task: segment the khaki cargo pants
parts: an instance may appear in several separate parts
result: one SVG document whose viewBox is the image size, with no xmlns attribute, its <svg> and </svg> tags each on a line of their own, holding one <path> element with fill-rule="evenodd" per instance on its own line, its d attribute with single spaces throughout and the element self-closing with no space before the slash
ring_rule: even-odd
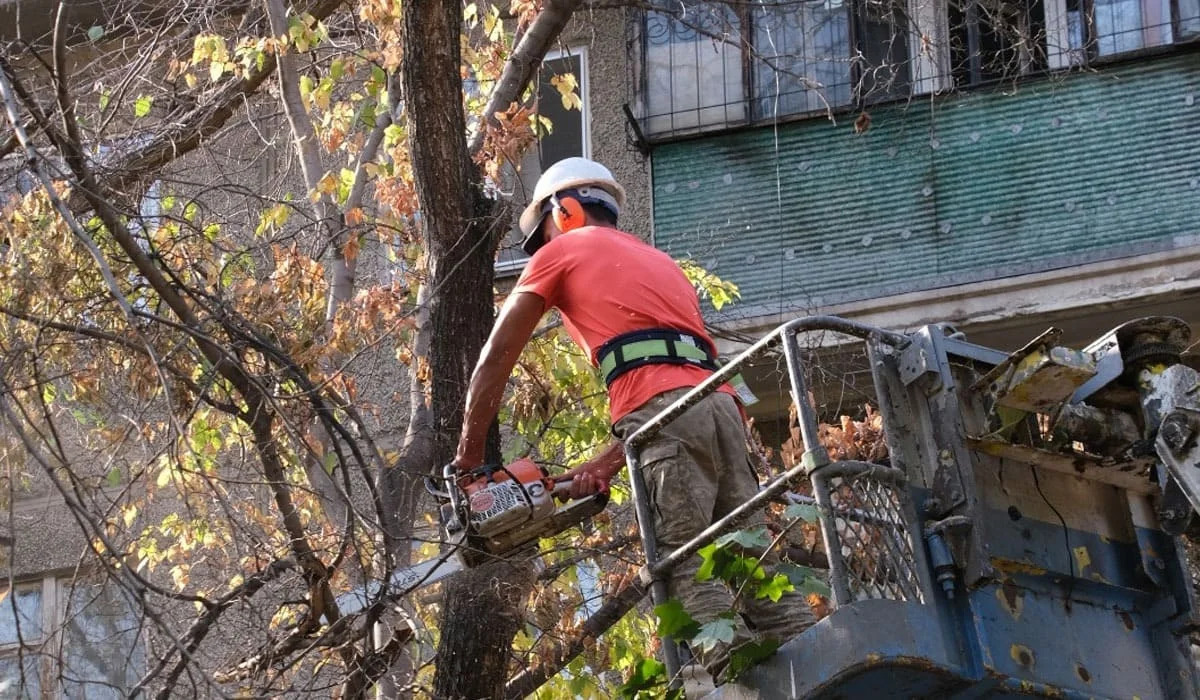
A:
<svg viewBox="0 0 1200 700">
<path fill-rule="evenodd" d="M 753 496 L 759 488 L 747 442 L 746 428 L 734 398 L 718 392 L 703 399 L 669 424 L 641 450 L 641 461 L 654 518 L 659 555 L 667 554 L 700 533 L 705 528 Z M 702 561 L 697 554 L 674 569 L 668 580 L 669 591 L 698 623 L 705 624 L 734 607 L 740 614 L 733 643 L 699 656 L 699 660 L 719 683 L 733 650 L 744 644 L 767 637 L 783 644 L 816 622 L 804 597 L 795 591 L 784 595 L 779 601 L 755 600 L 752 592 L 745 592 L 735 603 L 731 591 L 721 582 L 699 582 L 694 579 Z M 689 390 L 679 389 L 662 393 L 616 423 L 612 430 L 622 441 Z M 765 524 L 762 510 L 748 517 L 740 527 L 751 528 Z M 771 555 L 763 562 L 770 573 L 776 558 Z"/>
</svg>

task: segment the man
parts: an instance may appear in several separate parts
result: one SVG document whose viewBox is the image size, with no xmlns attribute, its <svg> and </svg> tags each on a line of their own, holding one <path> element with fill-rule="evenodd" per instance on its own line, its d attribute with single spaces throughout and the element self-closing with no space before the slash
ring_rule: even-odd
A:
<svg viewBox="0 0 1200 700">
<path fill-rule="evenodd" d="M 605 166 L 583 158 L 569 158 L 552 165 L 538 181 L 532 201 L 520 217 L 525 249 L 532 257 L 502 309 L 473 374 L 466 401 L 464 424 L 455 462 L 459 470 L 469 470 L 481 464 L 488 427 L 497 414 L 507 380 L 518 357 L 545 311 L 557 307 L 569 334 L 606 376 L 614 435 L 623 440 L 715 370 L 713 343 L 705 331 L 695 290 L 669 255 L 614 227 L 624 202 L 625 192 Z M 758 486 L 746 439 L 744 418 L 729 386 L 724 386 L 669 424 L 641 451 L 645 477 L 655 516 L 654 525 L 660 552 L 669 552 L 754 495 Z M 699 659 L 719 683 L 732 649 L 765 636 L 783 643 L 815 621 L 803 598 L 793 592 L 776 603 L 743 594 L 736 605 L 742 614 L 733 644 L 716 648 Z M 667 587 L 701 625 L 735 606 L 731 593 L 722 585 L 694 580 L 701 560 L 695 556 L 673 571 Z M 605 489 L 624 463 L 622 442 L 614 441 L 592 460 L 573 470 L 572 497 L 582 497 Z M 761 512 L 746 525 L 761 525 Z"/>
</svg>

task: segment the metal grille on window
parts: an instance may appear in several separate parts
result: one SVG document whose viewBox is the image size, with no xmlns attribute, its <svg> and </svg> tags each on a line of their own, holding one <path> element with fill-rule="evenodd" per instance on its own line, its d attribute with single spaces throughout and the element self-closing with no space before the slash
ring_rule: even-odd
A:
<svg viewBox="0 0 1200 700">
<path fill-rule="evenodd" d="M 1007 0 L 948 0 L 951 70 L 955 86 L 964 87 L 1010 80 L 1045 69 L 1047 65 L 1047 38 L 1043 0 L 1026 0 L 1018 2 Z"/>
<path fill-rule="evenodd" d="M 1075 64 L 1085 63 L 1088 59 L 1106 57 L 1163 46 L 1200 36 L 1200 0 L 1067 0 L 1067 18 L 1070 54 Z"/>
<path fill-rule="evenodd" d="M 829 489 L 830 511 L 821 515 L 831 562 L 831 576 L 841 575 L 843 581 L 831 580 L 835 593 L 840 589 L 846 598 L 838 603 L 867 599 L 883 599 L 924 602 L 926 598 L 918 571 L 912 536 L 915 531 L 909 518 L 910 509 L 902 475 L 899 470 L 863 463 L 843 463 L 827 478 L 815 473 L 813 479 L 824 479 L 823 487 Z M 840 558 L 840 566 L 835 565 L 834 557 Z"/>
<path fill-rule="evenodd" d="M 846 0 L 761 0 L 753 5 L 752 15 L 756 94 L 760 96 L 757 104 L 756 117 L 762 118 L 819 111 L 848 104 L 851 99 L 851 67 L 849 51 L 849 16 Z"/>
<path fill-rule="evenodd" d="M 712 128 L 723 128 L 746 121 L 741 23 L 731 7 L 721 3 L 695 3 L 686 7 L 684 12 L 672 13 L 651 11 L 645 14 L 645 116 L 642 129 L 649 134 L 697 132 Z"/>
</svg>

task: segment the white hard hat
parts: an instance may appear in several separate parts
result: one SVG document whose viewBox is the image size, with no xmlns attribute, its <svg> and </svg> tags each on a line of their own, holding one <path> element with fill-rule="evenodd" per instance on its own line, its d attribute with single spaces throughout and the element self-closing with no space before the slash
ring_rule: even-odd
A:
<svg viewBox="0 0 1200 700">
<path fill-rule="evenodd" d="M 619 214 L 625 203 L 625 190 L 617 181 L 607 167 L 589 159 L 580 157 L 569 157 L 556 162 L 542 174 L 537 183 L 530 203 L 523 211 L 519 220 L 520 229 L 526 236 L 524 246 L 527 250 L 544 216 L 544 205 L 554 194 L 570 189 L 599 188 L 600 199 L 611 208 L 615 205 L 614 214 Z"/>
</svg>

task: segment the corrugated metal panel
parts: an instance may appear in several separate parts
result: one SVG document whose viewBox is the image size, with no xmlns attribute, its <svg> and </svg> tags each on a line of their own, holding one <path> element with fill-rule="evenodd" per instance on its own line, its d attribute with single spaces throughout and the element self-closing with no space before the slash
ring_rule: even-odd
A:
<svg viewBox="0 0 1200 700">
<path fill-rule="evenodd" d="M 849 117 L 835 125 L 826 120 L 812 120 L 660 146 L 653 155 L 655 243 L 677 257 L 690 256 L 742 288 L 741 314 L 760 306 L 789 310 L 1026 273 L 1173 247 L 1200 234 L 1200 60 L 1193 54 L 1122 66 L 1100 73 L 1066 75 L 998 90 L 872 110 L 872 127 L 856 136 Z"/>
</svg>

